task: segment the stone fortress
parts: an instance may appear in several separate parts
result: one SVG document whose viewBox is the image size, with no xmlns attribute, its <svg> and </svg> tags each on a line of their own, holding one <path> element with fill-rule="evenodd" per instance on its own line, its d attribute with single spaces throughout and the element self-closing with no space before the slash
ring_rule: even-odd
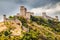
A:
<svg viewBox="0 0 60 40">
<path fill-rule="evenodd" d="M 34 13 L 33 12 L 29 12 L 26 10 L 28 9 L 23 6 L 20 6 L 20 13 L 17 13 L 16 17 L 15 15 L 15 20 L 17 15 L 18 16 L 19 16 L 23 17 L 28 20 L 30 19 L 30 16 L 34 16 Z M 42 12 L 42 17 L 46 19 L 55 20 L 59 20 L 57 15 L 56 17 L 55 15 L 55 18 L 49 17 L 51 16 L 46 15 L 46 12 Z M 2 15 L 4 16 L 4 21 L 8 20 L 10 19 L 6 18 L 6 15 Z"/>
<path fill-rule="evenodd" d="M 21 33 L 22 27 L 24 31 L 26 30 L 27 32 L 27 29 L 23 27 L 23 26 L 21 22 L 21 21 L 18 20 L 17 17 L 21 17 L 19 16 L 26 18 L 24 19 L 30 20 L 30 16 L 34 16 L 34 13 L 33 12 L 29 12 L 26 10 L 28 9 L 23 6 L 21 6 L 20 9 L 20 13 L 17 13 L 14 17 L 14 19 L 10 19 L 5 16 L 7 15 L 3 15 L 4 23 L 7 22 L 11 22 L 11 24 L 9 25 L 13 26 L 17 26 L 16 29 L 12 30 L 11 29 L 12 35 L 16 36 L 21 35 Z M 42 17 L 46 19 L 55 20 L 59 20 L 57 15 L 56 17 L 55 15 L 55 18 L 49 17 L 51 16 L 46 15 L 46 12 L 42 12 Z M 17 32 L 16 33 L 16 31 L 17 31 Z"/>
</svg>

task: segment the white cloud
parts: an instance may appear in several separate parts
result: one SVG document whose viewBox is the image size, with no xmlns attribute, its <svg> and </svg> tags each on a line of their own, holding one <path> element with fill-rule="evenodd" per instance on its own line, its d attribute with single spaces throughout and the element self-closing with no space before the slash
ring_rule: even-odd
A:
<svg viewBox="0 0 60 40">
<path fill-rule="evenodd" d="M 60 3 L 55 3 L 57 4 L 53 5 L 50 4 L 43 7 L 35 8 L 31 9 L 30 11 L 35 13 L 36 16 L 36 14 L 39 15 L 43 12 L 46 12 L 48 15 L 52 15 L 52 17 L 54 13 L 58 14 L 55 12 L 60 11 Z"/>
</svg>

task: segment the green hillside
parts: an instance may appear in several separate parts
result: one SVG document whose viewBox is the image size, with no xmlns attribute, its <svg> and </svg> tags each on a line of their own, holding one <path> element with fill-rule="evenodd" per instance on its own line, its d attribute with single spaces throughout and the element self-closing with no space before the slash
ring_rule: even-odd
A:
<svg viewBox="0 0 60 40">
<path fill-rule="evenodd" d="M 2 23 L 4 23 L 3 26 L 4 24 L 7 28 L 7 29 L 0 32 L 0 40 L 60 40 L 60 21 L 50 20 L 51 19 L 48 20 L 38 16 L 31 16 L 30 20 L 26 20 L 25 18 L 21 17 L 17 17 L 18 20 L 22 22 L 21 23 L 20 25 L 17 24 L 13 21 L 8 21 Z M 16 28 L 16 33 L 17 31 L 21 33 L 21 35 L 16 36 L 10 35 L 12 34 L 11 29 L 12 31 L 13 29 L 14 33 Z M 15 16 L 10 16 L 9 18 L 10 20 L 15 18 L 13 17 Z M 12 24 L 12 22 L 13 22 L 13 23 Z M 21 26 L 21 24 L 22 24 L 22 25 Z M 24 31 L 24 29 L 25 29 L 25 30 Z"/>
</svg>

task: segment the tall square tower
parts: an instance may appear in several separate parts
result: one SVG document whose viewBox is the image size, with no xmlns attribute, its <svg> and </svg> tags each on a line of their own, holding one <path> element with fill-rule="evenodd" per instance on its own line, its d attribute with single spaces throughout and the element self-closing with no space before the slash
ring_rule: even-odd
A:
<svg viewBox="0 0 60 40">
<path fill-rule="evenodd" d="M 21 6 L 20 9 L 20 15 L 24 17 L 26 16 L 26 13 L 27 9 L 23 6 Z"/>
</svg>

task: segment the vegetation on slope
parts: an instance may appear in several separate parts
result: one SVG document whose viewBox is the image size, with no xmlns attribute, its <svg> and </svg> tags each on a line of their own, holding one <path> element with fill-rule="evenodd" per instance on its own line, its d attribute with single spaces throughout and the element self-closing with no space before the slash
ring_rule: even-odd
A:
<svg viewBox="0 0 60 40">
<path fill-rule="evenodd" d="M 31 19 L 29 21 L 31 22 L 29 22 L 25 19 L 22 17 L 18 17 L 16 18 L 22 22 L 22 28 L 24 27 L 28 29 L 30 29 L 26 32 L 21 31 L 22 35 L 16 36 L 11 36 L 11 34 L 10 30 L 13 29 L 14 31 L 15 27 L 17 27 L 16 25 L 18 24 L 14 25 L 14 27 L 10 25 L 12 24 L 10 22 L 6 22 L 5 24 L 8 29 L 4 31 L 0 32 L 0 40 L 60 40 L 60 22 L 59 21 L 49 20 L 51 19 L 48 20 L 41 17 L 31 16 Z M 12 19 L 15 18 L 11 16 L 8 18 Z M 23 30 L 24 29 L 22 29 L 22 30 Z"/>
</svg>

